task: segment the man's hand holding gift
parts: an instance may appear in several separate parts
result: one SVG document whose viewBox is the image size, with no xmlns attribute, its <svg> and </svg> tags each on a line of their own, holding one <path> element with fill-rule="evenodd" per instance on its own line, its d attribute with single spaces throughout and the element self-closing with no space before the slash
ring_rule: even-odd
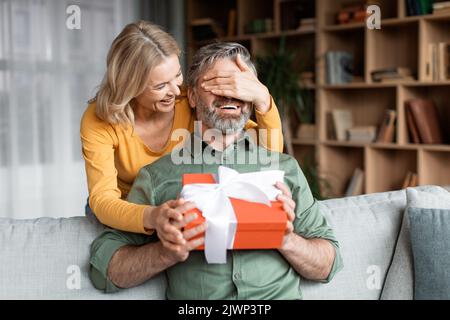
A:
<svg viewBox="0 0 450 320">
<path fill-rule="evenodd" d="M 277 182 L 275 186 L 283 192 L 279 196 L 278 194 L 277 199 L 283 203 L 283 208 L 287 215 L 288 219 L 286 227 L 286 230 L 281 249 L 285 248 L 288 242 L 292 239 L 292 235 L 294 234 L 294 229 L 293 222 L 295 219 L 295 209 L 296 205 L 293 199 L 292 200 L 292 195 L 289 189 L 285 184 L 281 182 Z"/>
</svg>

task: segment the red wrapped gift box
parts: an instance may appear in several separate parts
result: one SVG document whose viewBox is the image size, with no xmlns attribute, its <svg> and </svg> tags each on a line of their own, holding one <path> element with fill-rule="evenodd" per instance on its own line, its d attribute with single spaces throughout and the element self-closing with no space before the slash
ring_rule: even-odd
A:
<svg viewBox="0 0 450 320">
<path fill-rule="evenodd" d="M 237 227 L 233 245 L 233 249 L 276 249 L 281 247 L 287 224 L 287 215 L 283 208 L 282 201 L 271 201 L 271 207 L 264 204 L 246 201 L 240 199 L 230 198 L 231 203 L 237 219 Z M 182 180 L 183 185 L 201 183 L 216 183 L 213 174 L 184 174 Z M 197 208 L 186 213 L 187 214 L 194 212 L 198 213 L 198 218 L 187 225 L 184 230 L 190 229 L 206 221 Z M 198 250 L 204 250 L 204 245 L 195 248 Z M 205 236 L 203 234 L 196 237 Z"/>
</svg>

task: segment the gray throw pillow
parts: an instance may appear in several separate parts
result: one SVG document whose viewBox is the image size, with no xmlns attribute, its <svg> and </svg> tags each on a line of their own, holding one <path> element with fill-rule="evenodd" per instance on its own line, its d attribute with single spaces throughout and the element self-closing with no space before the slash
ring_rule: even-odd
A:
<svg viewBox="0 0 450 320">
<path fill-rule="evenodd" d="M 414 269 L 411 244 L 410 225 L 407 210 L 405 210 L 403 221 L 390 267 L 385 281 L 380 299 L 385 300 L 410 300 L 414 299 Z M 407 209 L 411 207 L 420 208 L 427 208 L 450 209 L 450 193 L 446 190 L 438 186 L 421 186 L 419 187 L 406 189 L 406 195 Z"/>
<path fill-rule="evenodd" d="M 414 263 L 414 276 L 415 280 L 414 291 L 414 299 L 450 299 L 450 210 L 446 209 L 430 209 L 409 207 L 407 211 L 409 219 L 411 232 L 411 241 Z"/>
</svg>

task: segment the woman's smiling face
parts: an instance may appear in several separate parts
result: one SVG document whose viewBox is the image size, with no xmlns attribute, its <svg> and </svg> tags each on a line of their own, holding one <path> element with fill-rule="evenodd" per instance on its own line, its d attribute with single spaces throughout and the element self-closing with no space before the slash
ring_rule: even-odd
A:
<svg viewBox="0 0 450 320">
<path fill-rule="evenodd" d="M 156 66 L 150 71 L 148 84 L 144 92 L 137 96 L 135 99 L 139 107 L 151 110 L 157 112 L 170 112 L 173 110 L 175 103 L 175 99 L 180 93 L 180 87 L 183 82 L 183 77 L 179 60 L 178 55 L 171 55 L 163 60 L 160 64 Z"/>
</svg>

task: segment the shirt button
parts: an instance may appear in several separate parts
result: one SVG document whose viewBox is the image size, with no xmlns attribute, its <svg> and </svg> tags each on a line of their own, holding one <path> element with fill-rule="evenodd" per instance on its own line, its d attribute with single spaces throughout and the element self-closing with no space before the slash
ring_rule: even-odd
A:
<svg viewBox="0 0 450 320">
<path fill-rule="evenodd" d="M 236 280 L 240 280 L 241 278 L 240 273 L 235 273 L 234 276 L 235 281 Z"/>
</svg>

